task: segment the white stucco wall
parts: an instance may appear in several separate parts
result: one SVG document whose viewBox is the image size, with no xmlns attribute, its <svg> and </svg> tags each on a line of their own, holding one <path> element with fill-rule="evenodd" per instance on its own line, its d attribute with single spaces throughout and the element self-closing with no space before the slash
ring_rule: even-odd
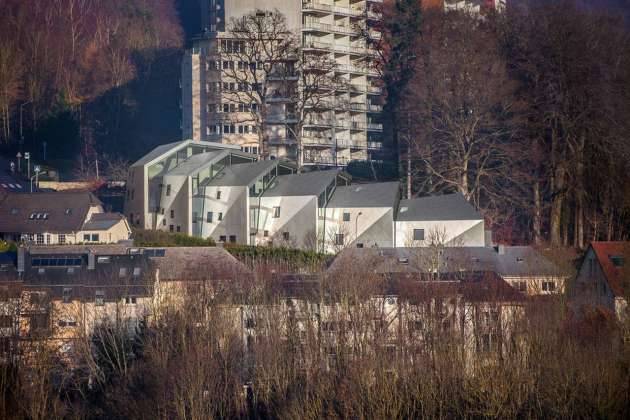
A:
<svg viewBox="0 0 630 420">
<path fill-rule="evenodd" d="M 391 247 L 394 245 L 393 240 L 393 231 L 394 227 L 393 214 L 393 209 L 390 207 L 334 208 L 326 208 L 326 252 L 334 252 L 339 249 L 334 243 L 334 233 L 344 233 L 344 246 L 355 246 L 362 243 L 364 247 Z M 345 212 L 350 213 L 350 222 L 343 222 L 343 215 Z"/>
<path fill-rule="evenodd" d="M 248 242 L 249 234 L 248 188 L 241 186 L 226 187 L 224 186 L 209 186 L 205 188 L 205 194 L 202 199 L 201 197 L 194 200 L 203 200 L 203 206 L 195 205 L 195 211 L 200 212 L 199 216 L 201 220 L 197 221 L 200 236 L 206 238 L 210 237 L 218 242 L 223 234 L 228 241 L 231 235 L 236 235 L 236 242 L 244 244 Z M 213 211 L 213 223 L 207 223 L 207 213 Z M 221 198 L 217 200 L 217 192 L 221 190 Z M 222 221 L 217 220 L 219 213 L 222 213 Z"/>
<path fill-rule="evenodd" d="M 395 247 L 417 247 L 428 246 L 432 236 L 439 236 L 439 242 L 452 246 L 469 246 L 480 247 L 485 246 L 484 224 L 483 220 L 456 220 L 452 221 L 396 221 L 395 226 Z M 425 241 L 413 241 L 413 229 L 424 229 L 425 235 Z"/>
<path fill-rule="evenodd" d="M 287 197 L 260 197 L 260 203 L 259 226 L 258 234 L 256 236 L 256 243 L 260 245 L 267 245 L 271 239 L 275 245 L 283 244 L 283 232 L 289 232 L 289 245 L 303 248 L 313 244 L 314 237 L 317 233 L 317 200 L 315 196 L 289 196 Z M 280 217 L 274 218 L 274 207 L 280 207 Z M 268 232 L 268 237 L 263 236 L 266 229 Z M 257 205 L 258 200 L 252 202 L 252 205 Z"/>
</svg>

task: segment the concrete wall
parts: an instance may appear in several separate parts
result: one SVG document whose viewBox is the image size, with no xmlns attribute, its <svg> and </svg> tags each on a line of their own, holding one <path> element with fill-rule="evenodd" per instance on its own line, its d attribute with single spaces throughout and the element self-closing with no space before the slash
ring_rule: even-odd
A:
<svg viewBox="0 0 630 420">
<path fill-rule="evenodd" d="M 236 235 L 236 242 L 244 244 L 248 243 L 249 237 L 249 206 L 248 187 L 240 186 L 227 187 L 223 186 L 209 186 L 204 188 L 205 192 L 204 195 L 199 197 L 195 197 L 194 211 L 198 212 L 199 217 L 196 228 L 200 236 L 205 238 L 212 237 L 217 243 L 223 234 L 229 242 L 230 235 Z M 207 212 L 213 211 L 213 223 L 207 223 Z M 221 198 L 217 199 L 217 192 L 221 190 Z M 221 222 L 218 219 L 219 212 L 223 214 Z"/>
<path fill-rule="evenodd" d="M 164 210 L 164 214 L 157 214 L 157 230 L 170 231 L 170 225 L 173 225 L 173 232 L 177 232 L 177 226 L 180 226 L 180 232 L 191 235 L 192 234 L 191 211 L 191 201 L 192 199 L 190 177 L 184 176 L 164 176 L 161 200 L 161 206 Z M 171 186 L 170 196 L 166 196 L 168 185 Z M 171 210 L 174 211 L 174 217 L 171 217 Z"/>
<path fill-rule="evenodd" d="M 299 30 L 301 27 L 301 0 L 227 0 L 225 3 L 225 8 L 226 30 L 232 18 L 239 18 L 258 9 L 270 11 L 277 9 L 282 12 L 287 20 L 287 25 L 290 30 Z"/>
<path fill-rule="evenodd" d="M 126 185 L 127 190 L 125 199 L 124 212 L 129 221 L 130 225 L 147 229 L 152 228 L 150 218 L 148 214 L 148 188 L 146 187 L 147 179 L 146 171 L 144 166 L 138 166 L 129 168 L 129 174 Z"/>
<path fill-rule="evenodd" d="M 484 224 L 483 220 L 456 220 L 454 221 L 396 221 L 395 244 L 396 247 L 417 247 L 428 246 L 432 237 L 438 237 L 438 242 L 451 246 L 473 246 L 480 247 L 485 246 Z M 424 229 L 425 235 L 425 241 L 413 241 L 413 229 Z"/>
<path fill-rule="evenodd" d="M 345 237 L 345 242 L 344 246 L 355 246 L 362 243 L 364 247 L 394 247 L 393 236 L 394 223 L 393 218 L 393 209 L 389 207 L 345 208 L 332 208 L 328 207 L 326 211 L 325 243 L 327 252 L 334 252 L 339 249 L 334 243 L 334 233 L 343 233 Z M 350 222 L 343 222 L 343 214 L 346 212 L 350 213 Z"/>
<path fill-rule="evenodd" d="M 257 245 L 265 245 L 272 241 L 276 245 L 288 245 L 303 248 L 310 248 L 316 245 L 317 223 L 317 198 L 313 196 L 263 197 L 259 200 L 259 227 L 256 239 Z M 274 207 L 280 207 L 280 217 L 274 218 Z M 289 232 L 289 239 L 288 243 L 283 238 L 283 232 Z M 257 198 L 251 205 L 258 207 Z M 264 230 L 268 231 L 268 237 L 264 235 Z"/>
</svg>

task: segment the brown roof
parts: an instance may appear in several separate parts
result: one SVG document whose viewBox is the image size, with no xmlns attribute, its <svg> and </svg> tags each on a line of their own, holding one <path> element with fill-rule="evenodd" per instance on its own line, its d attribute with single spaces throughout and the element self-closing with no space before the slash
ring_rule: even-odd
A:
<svg viewBox="0 0 630 420">
<path fill-rule="evenodd" d="M 611 257 L 622 257 L 630 251 L 630 242 L 603 242 L 595 241 L 590 245 L 593 249 L 606 278 L 608 284 L 615 296 L 623 296 L 623 291 L 622 266 L 615 266 Z"/>
<path fill-rule="evenodd" d="M 91 192 L 40 192 L 32 194 L 22 193 L 11 193 L 0 199 L 0 232 L 21 233 L 39 233 L 46 232 L 57 233 L 76 232 L 81 230 L 89 209 L 93 206 L 100 206 L 101 202 Z"/>
<path fill-rule="evenodd" d="M 164 247 L 165 253 L 163 257 L 155 257 L 153 260 L 159 270 L 159 279 L 162 281 L 190 281 L 213 280 L 229 280 L 246 277 L 250 277 L 252 273 L 243 264 L 222 248 L 216 247 Z"/>
</svg>

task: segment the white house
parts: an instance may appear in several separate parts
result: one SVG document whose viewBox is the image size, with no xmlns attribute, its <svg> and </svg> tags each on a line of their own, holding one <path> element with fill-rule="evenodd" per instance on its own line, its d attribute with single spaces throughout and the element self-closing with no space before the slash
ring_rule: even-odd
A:
<svg viewBox="0 0 630 420">
<path fill-rule="evenodd" d="M 399 193 L 399 182 L 387 182 L 384 183 L 358 184 L 338 187 L 335 191 L 325 210 L 326 218 L 325 226 L 326 244 L 326 250 L 332 252 L 346 246 L 365 247 L 394 247 L 394 217 L 400 194 Z"/>
<path fill-rule="evenodd" d="M 464 197 L 461 193 L 455 193 L 436 196 L 430 196 L 400 201 L 395 224 L 395 247 L 411 247 L 426 246 L 437 243 L 448 246 L 462 246 L 481 247 L 485 245 L 484 219 Z"/>
<path fill-rule="evenodd" d="M 326 206 L 335 194 L 336 189 L 349 184 L 350 180 L 348 175 L 337 170 L 327 170 L 280 176 L 275 179 L 270 186 L 258 199 L 252 221 L 254 230 L 256 234 L 256 244 L 279 244 L 309 249 L 320 249 L 324 239 Z"/>
</svg>

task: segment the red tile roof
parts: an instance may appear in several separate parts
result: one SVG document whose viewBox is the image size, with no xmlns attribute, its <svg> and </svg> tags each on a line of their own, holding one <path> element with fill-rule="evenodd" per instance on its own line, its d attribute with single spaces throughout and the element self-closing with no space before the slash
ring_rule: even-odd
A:
<svg viewBox="0 0 630 420">
<path fill-rule="evenodd" d="M 609 286 L 615 296 L 623 296 L 623 288 L 621 272 L 621 268 L 614 265 L 611 259 L 612 256 L 623 256 L 630 248 L 630 242 L 598 242 L 596 241 L 591 243 L 591 247 L 592 247 L 603 271 Z"/>
</svg>

